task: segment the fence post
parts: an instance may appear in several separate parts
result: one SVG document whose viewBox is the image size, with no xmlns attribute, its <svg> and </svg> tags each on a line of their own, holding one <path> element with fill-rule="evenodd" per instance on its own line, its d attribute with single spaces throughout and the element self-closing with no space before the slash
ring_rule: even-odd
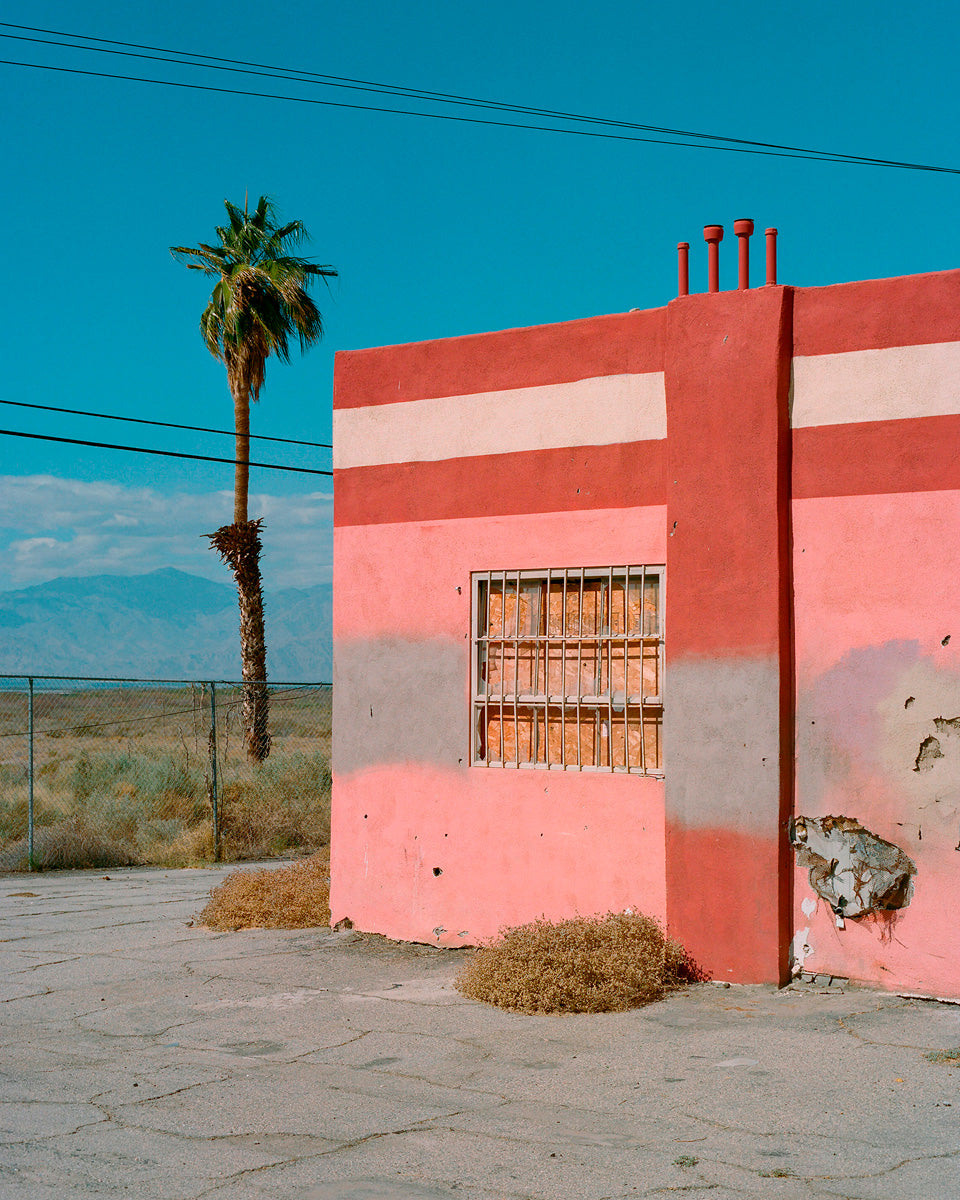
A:
<svg viewBox="0 0 960 1200">
<path fill-rule="evenodd" d="M 214 849 L 214 858 L 218 863 L 221 857 L 218 788 L 217 744 L 216 729 L 216 682 L 210 681 L 210 699 L 211 721 L 209 740 L 211 791 L 211 799 L 213 815 Z"/>
<path fill-rule="evenodd" d="M 29 781 L 28 804 L 28 868 L 31 872 L 35 869 L 34 848 L 34 708 L 34 678 L 30 676 L 28 680 L 29 700 L 28 704 L 29 722 L 29 764 L 28 771 Z"/>
</svg>

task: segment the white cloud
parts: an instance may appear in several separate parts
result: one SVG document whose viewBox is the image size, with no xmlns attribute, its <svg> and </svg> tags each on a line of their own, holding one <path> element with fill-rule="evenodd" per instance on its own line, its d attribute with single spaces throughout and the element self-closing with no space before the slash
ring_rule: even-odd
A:
<svg viewBox="0 0 960 1200">
<path fill-rule="evenodd" d="M 230 578 L 203 536 L 232 518 L 232 492 L 177 493 L 105 482 L 87 482 L 50 475 L 0 476 L 0 590 L 20 588 L 61 576 L 138 573 L 172 566 L 219 581 Z M 250 512 L 265 517 L 263 578 L 267 587 L 308 586 L 332 578 L 332 495 L 322 491 L 288 496 L 260 493 L 250 495 Z"/>
<path fill-rule="evenodd" d="M 56 539 L 48 537 L 36 537 L 12 543 L 12 547 L 17 557 L 26 559 L 31 554 L 53 549 L 58 545 Z"/>
</svg>

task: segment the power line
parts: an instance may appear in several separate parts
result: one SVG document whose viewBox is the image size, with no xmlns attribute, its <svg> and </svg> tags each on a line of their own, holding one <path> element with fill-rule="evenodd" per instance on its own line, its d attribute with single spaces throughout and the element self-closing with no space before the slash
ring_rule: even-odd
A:
<svg viewBox="0 0 960 1200">
<path fill-rule="evenodd" d="M 47 441 L 65 444 L 156 455 L 174 458 L 234 465 L 238 465 L 238 460 L 183 452 L 108 443 L 17 431 L 6 429 L 0 429 L 0 435 Z M 332 471 L 268 463 L 256 462 L 251 460 L 245 464 L 250 467 L 332 477 Z"/>
<path fill-rule="evenodd" d="M 96 37 L 91 35 L 0 22 L 0 27 L 50 34 L 55 37 L 98 42 L 103 45 L 84 45 L 12 34 L 0 34 L 4 38 L 70 49 L 78 49 L 127 57 L 280 79 L 328 87 L 341 88 L 542 117 L 581 123 L 587 123 L 722 142 L 771 150 L 787 151 L 826 160 L 932 170 L 953 170 L 874 157 L 849 154 L 619 120 L 580 113 L 522 105 L 460 94 L 440 92 L 268 64 L 182 50 Z M 154 55 L 136 51 L 155 51 Z M 439 114 L 410 113 L 423 116 Z M 109 47 L 125 47 L 129 49 L 113 49 Z M 188 59 L 171 56 L 186 55 Z"/>
<path fill-rule="evenodd" d="M 289 95 L 220 87 L 210 84 L 201 84 L 11 60 L 0 60 L 0 64 L 96 78 L 143 83 L 218 94 L 268 99 L 358 111 L 410 116 L 419 118 L 629 142 L 721 151 L 762 156 L 916 170 L 937 173 L 960 174 L 959 168 L 822 151 L 695 132 L 669 129 L 564 113 L 554 110 L 529 108 L 410 89 L 403 90 L 382 84 L 383 92 L 413 99 L 429 99 L 489 107 L 520 114 L 543 115 L 556 119 L 604 124 L 618 128 L 644 129 L 703 140 L 693 142 L 607 132 L 593 129 L 573 129 L 443 113 L 426 112 Z M 204 67 L 208 64 L 166 58 L 159 60 L 181 65 Z M 314 79 L 299 79 L 289 74 L 272 76 L 294 82 L 314 83 Z M 54 43 L 62 48 L 96 50 L 101 47 L 77 46 L 68 43 Z M 345 80 L 332 86 L 350 86 Z M 213 58 L 195 53 L 192 57 Z M 74 38 L 87 35 L 65 34 Z M 725 146 L 720 142 L 737 143 Z"/>
<path fill-rule="evenodd" d="M 377 106 L 350 104 L 345 102 L 260 92 L 160 79 L 9 60 L 0 60 L 0 65 L 10 65 L 95 78 L 144 83 L 210 93 L 285 101 L 296 103 L 358 111 L 400 115 L 462 123 L 628 142 L 721 151 L 762 156 L 798 159 L 805 161 L 846 162 L 852 165 L 875 165 L 960 175 L 960 169 L 882 160 L 859 162 L 848 158 L 811 152 L 792 153 L 741 146 L 734 146 L 607 133 L 586 129 L 569 129 L 446 114 L 423 112 Z"/>
<path fill-rule="evenodd" d="M 235 431 L 215 429 L 182 424 L 157 421 L 139 418 L 23 402 L 4 399 L 0 399 L 0 404 L 44 411 L 53 412 L 174 429 L 235 437 Z M 250 433 L 249 438 L 312 448 L 333 449 L 331 444 L 289 439 Z"/>
</svg>

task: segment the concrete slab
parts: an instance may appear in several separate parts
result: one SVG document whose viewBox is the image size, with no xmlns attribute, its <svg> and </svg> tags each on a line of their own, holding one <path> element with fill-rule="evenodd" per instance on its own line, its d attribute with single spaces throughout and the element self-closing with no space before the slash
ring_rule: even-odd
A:
<svg viewBox="0 0 960 1200">
<path fill-rule="evenodd" d="M 960 1008 L 822 983 L 785 988 L 697 986 L 649 1008 L 602 1016 L 526 1017 L 467 1002 L 452 987 L 463 953 L 326 930 L 211 933 L 192 922 L 227 868 L 198 871 L 129 870 L 0 877 L 0 1190 L 3 1200 L 138 1196 L 169 1200 L 310 1200 L 514 1200 L 596 1200 L 680 1193 L 687 1197 L 881 1200 L 960 1196 L 960 1066 L 926 1055 L 960 1045 Z"/>
</svg>

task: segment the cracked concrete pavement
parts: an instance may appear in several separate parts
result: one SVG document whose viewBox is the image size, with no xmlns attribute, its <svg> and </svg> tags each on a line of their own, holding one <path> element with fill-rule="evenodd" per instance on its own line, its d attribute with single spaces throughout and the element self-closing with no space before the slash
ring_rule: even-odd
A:
<svg viewBox="0 0 960 1200">
<path fill-rule="evenodd" d="M 481 1200 L 595 1200 L 647 1196 L 938 1200 L 960 1196 L 960 1065 L 926 1058 L 926 1053 L 960 1046 L 960 1007 L 854 989 L 697 986 L 642 1010 L 600 1016 L 528 1017 L 463 1000 L 451 985 L 463 954 L 327 930 L 214 933 L 190 923 L 225 869 L 178 871 L 137 869 L 0 877 L 0 1197 L 6 1200 L 71 1200 L 75 1197 L 261 1200 Z"/>
</svg>

